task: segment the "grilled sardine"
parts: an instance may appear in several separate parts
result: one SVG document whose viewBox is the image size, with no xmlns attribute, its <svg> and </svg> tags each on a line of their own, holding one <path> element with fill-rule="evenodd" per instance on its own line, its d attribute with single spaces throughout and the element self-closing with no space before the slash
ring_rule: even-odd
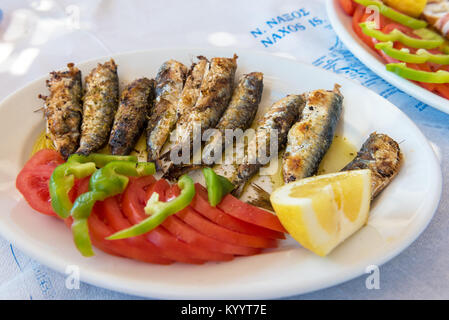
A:
<svg viewBox="0 0 449 320">
<path fill-rule="evenodd" d="M 193 150 L 192 145 L 193 141 L 198 138 L 201 142 L 201 136 L 197 136 L 203 131 L 216 126 L 222 115 L 229 103 L 232 92 L 235 73 L 237 66 L 237 57 L 235 54 L 233 58 L 212 58 L 210 62 L 209 67 L 204 76 L 200 89 L 200 94 L 194 107 L 188 113 L 184 113 L 177 122 L 176 127 L 177 140 L 174 146 L 167 153 L 163 155 L 164 160 L 169 160 L 172 153 L 178 154 L 182 152 L 183 146 L 187 147 L 189 151 L 189 159 Z M 195 132 L 195 125 L 202 129 L 198 132 Z M 168 168 L 173 164 L 170 162 Z"/>
<path fill-rule="evenodd" d="M 343 168 L 342 171 L 361 169 L 368 169 L 371 171 L 372 187 L 372 198 L 376 197 L 392 180 L 398 173 L 402 162 L 402 155 L 398 143 L 388 136 L 383 134 L 372 133 L 362 146 L 355 159 Z"/>
<path fill-rule="evenodd" d="M 339 86 L 335 85 L 334 91 L 317 90 L 304 94 L 306 104 L 299 121 L 293 125 L 288 134 L 288 140 L 285 152 L 283 158 L 283 172 L 284 182 L 287 183 L 314 175 L 317 171 L 320 163 L 332 142 L 337 124 L 340 118 L 342 110 L 343 97 L 339 91 Z"/>
<path fill-rule="evenodd" d="M 186 76 L 188 70 L 186 66 L 179 62 L 174 60 L 169 60 L 162 65 L 159 70 L 156 79 L 156 96 L 153 108 L 152 108 L 147 128 L 147 141 L 148 161 L 154 161 L 158 160 L 160 151 L 167 140 L 176 123 L 178 116 L 177 102 L 180 98 Z"/>
<path fill-rule="evenodd" d="M 76 153 L 87 155 L 100 149 L 107 144 L 116 111 L 118 107 L 119 93 L 119 87 L 117 71 L 117 67 L 113 59 L 109 61 L 99 65 L 92 70 L 85 80 L 85 92 L 83 100 L 83 118 L 81 134 L 80 146 Z"/>
<path fill-rule="evenodd" d="M 145 126 L 149 112 L 153 103 L 154 93 L 155 81 L 147 78 L 142 78 L 133 81 L 122 92 L 118 109 L 114 121 L 109 141 L 111 153 L 115 155 L 127 155 L 132 151 Z"/>
<path fill-rule="evenodd" d="M 233 136 L 227 136 L 226 131 L 242 130 L 243 131 L 249 128 L 255 117 L 262 96 L 263 86 L 263 73 L 257 72 L 252 72 L 241 77 L 237 86 L 234 90 L 230 103 L 215 128 L 219 131 L 219 135 L 213 135 L 210 140 L 203 148 L 203 162 L 207 165 L 213 164 L 217 157 L 214 151 L 221 150 L 227 145 L 233 144 Z M 200 167 L 193 165 L 186 165 L 182 166 L 172 166 L 166 174 L 167 177 L 174 179 L 187 172 Z"/>
<path fill-rule="evenodd" d="M 371 198 L 374 199 L 381 191 L 385 189 L 398 173 L 402 162 L 402 155 L 398 143 L 388 136 L 383 134 L 372 133 L 369 137 L 363 144 L 353 161 L 346 165 L 341 171 L 355 170 L 360 169 L 369 169 L 371 172 L 372 185 L 371 190 Z M 253 185 L 254 189 L 257 193 L 257 197 L 249 203 L 273 211 L 270 201 L 270 194 L 257 185 Z"/>
<path fill-rule="evenodd" d="M 46 83 L 50 92 L 49 96 L 38 95 L 45 101 L 45 113 L 47 132 L 56 148 L 63 158 L 67 159 L 69 155 L 75 152 L 79 145 L 80 133 L 80 129 L 82 118 L 82 83 L 80 70 L 71 63 L 67 65 L 70 70 L 66 71 L 50 72 L 50 78 Z"/>
<path fill-rule="evenodd" d="M 257 125 L 255 139 L 248 144 L 255 146 L 249 154 L 245 158 L 242 164 L 238 166 L 236 175 L 232 180 L 233 184 L 238 187 L 232 192 L 237 197 L 241 195 L 245 185 L 251 177 L 255 175 L 258 171 L 266 163 L 261 163 L 260 159 L 261 155 L 266 155 L 269 159 L 273 156 L 270 151 L 270 143 L 277 143 L 278 150 L 283 149 L 287 140 L 287 134 L 292 125 L 296 122 L 304 107 L 305 103 L 303 96 L 299 95 L 290 95 L 274 103 L 271 107 L 259 121 Z M 277 133 L 277 141 L 271 141 L 271 135 L 274 129 Z"/>
</svg>

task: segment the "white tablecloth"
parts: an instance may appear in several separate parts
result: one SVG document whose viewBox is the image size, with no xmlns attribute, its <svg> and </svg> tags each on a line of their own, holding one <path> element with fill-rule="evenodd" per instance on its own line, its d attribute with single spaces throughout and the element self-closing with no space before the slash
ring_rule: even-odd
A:
<svg viewBox="0 0 449 320">
<path fill-rule="evenodd" d="M 192 47 L 222 47 L 241 48 L 251 48 L 297 59 L 337 73 L 360 82 L 390 100 L 414 120 L 433 145 L 441 161 L 444 177 L 442 200 L 433 220 L 418 240 L 401 254 L 380 268 L 380 290 L 368 290 L 365 285 L 366 275 L 335 287 L 300 296 L 288 297 L 294 299 L 422 299 L 428 298 L 449 299 L 449 243 L 448 239 L 449 223 L 449 197 L 447 185 L 449 178 L 449 115 L 440 112 L 410 97 L 376 76 L 352 55 L 339 40 L 326 19 L 324 0 L 247 1 L 237 0 L 189 1 L 171 0 L 167 1 L 59 0 L 1 0 L 0 5 L 0 78 L 0 99 L 51 70 L 62 68 L 70 61 L 78 62 L 91 58 L 127 51 L 157 48 Z M 26 256 L 6 240 L 0 238 L 0 299 L 133 299 L 134 297 L 82 283 L 79 290 L 68 290 L 65 286 L 65 275 L 53 271 Z"/>
</svg>

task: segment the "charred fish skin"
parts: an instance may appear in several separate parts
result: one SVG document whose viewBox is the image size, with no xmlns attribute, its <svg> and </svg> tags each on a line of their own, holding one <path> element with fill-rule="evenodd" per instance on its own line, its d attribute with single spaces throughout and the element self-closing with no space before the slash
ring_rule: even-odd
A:
<svg viewBox="0 0 449 320">
<path fill-rule="evenodd" d="M 283 172 L 284 182 L 287 183 L 315 175 L 321 161 L 332 143 L 336 128 L 342 112 L 343 104 L 343 97 L 339 91 L 339 86 L 336 85 L 334 91 L 317 90 L 304 94 L 306 103 L 299 121 L 293 125 L 288 134 L 288 140 L 285 152 L 283 158 Z"/>
<path fill-rule="evenodd" d="M 51 95 L 47 96 L 38 95 L 45 101 L 44 112 L 46 120 L 47 131 L 57 150 L 65 160 L 70 155 L 75 152 L 78 147 L 80 138 L 80 130 L 82 119 L 82 86 L 81 71 L 70 62 L 68 65 L 68 71 L 59 71 L 50 73 L 50 78 L 46 83 Z"/>
<path fill-rule="evenodd" d="M 354 160 L 344 167 L 341 171 L 355 170 L 360 169 L 368 169 L 371 171 L 372 187 L 372 198 L 374 198 L 384 189 L 385 189 L 398 173 L 400 169 L 402 161 L 402 154 L 398 143 L 387 135 L 383 134 L 372 133 L 362 146 Z"/>
<path fill-rule="evenodd" d="M 76 153 L 87 155 L 100 149 L 107 144 L 116 111 L 117 111 L 119 98 L 119 86 L 116 62 L 112 59 L 102 64 L 98 64 L 85 79 L 85 92 L 83 100 L 83 118 L 81 134 L 80 146 Z"/>
<path fill-rule="evenodd" d="M 123 91 L 121 95 L 119 105 L 114 121 L 109 141 L 110 150 L 113 155 L 128 155 L 133 149 L 144 129 L 150 109 L 152 105 L 154 97 L 154 93 L 155 81 L 147 78 L 143 78 L 132 81 Z"/>
<path fill-rule="evenodd" d="M 199 125 L 202 131 L 215 127 L 229 103 L 232 93 L 235 74 L 237 67 L 237 54 L 232 58 L 226 58 L 218 57 L 212 58 L 209 64 L 209 68 L 206 72 L 203 78 L 200 89 L 200 94 L 195 105 L 189 112 L 182 115 L 176 126 L 177 141 L 170 151 L 163 155 L 164 159 L 169 158 L 172 150 L 179 151 L 182 147 L 186 145 L 190 147 L 195 139 L 194 134 L 194 126 Z M 192 147 L 189 151 L 192 152 Z"/>
<path fill-rule="evenodd" d="M 263 85 L 263 73 L 259 72 L 253 72 L 242 76 L 233 92 L 231 100 L 227 108 L 216 126 L 221 135 L 214 135 L 208 143 L 204 146 L 203 155 L 209 155 L 213 154 L 214 150 L 222 149 L 227 145 L 231 144 L 233 141 L 225 141 L 226 130 L 234 130 L 241 129 L 242 131 L 248 129 L 252 123 L 256 114 L 262 97 Z M 182 166 L 171 166 L 164 176 L 171 180 L 176 179 L 181 175 L 198 168 L 202 166 L 188 165 Z M 212 159 L 207 159 L 206 164 L 212 164 Z"/>
<path fill-rule="evenodd" d="M 225 145 L 231 143 L 231 141 L 224 141 L 226 130 L 235 130 L 239 129 L 244 130 L 248 129 L 252 123 L 256 114 L 262 97 L 263 85 L 263 73 L 259 72 L 253 72 L 249 74 L 243 75 L 234 91 L 229 105 L 215 128 L 221 132 L 221 139 L 218 139 L 216 135 L 205 147 L 206 154 L 210 148 L 214 148 L 215 144 L 220 144 Z"/>
<path fill-rule="evenodd" d="M 304 108 L 305 102 L 302 95 L 288 95 L 288 96 L 274 103 L 261 119 L 257 122 L 256 135 L 254 141 L 249 143 L 257 145 L 254 149 L 257 154 L 248 154 L 245 158 L 242 164 L 238 165 L 236 176 L 232 180 L 233 184 L 238 187 L 232 192 L 235 196 L 239 197 L 242 193 L 245 185 L 251 177 L 255 175 L 259 169 L 264 165 L 257 160 L 257 155 L 267 153 L 267 157 L 271 157 L 270 150 L 270 137 L 272 130 L 277 130 L 277 142 L 278 150 L 282 150 L 287 141 L 287 135 L 290 128 L 296 121 Z M 265 141 L 266 145 L 256 143 L 259 141 Z M 251 163 L 247 160 L 250 158 L 255 159 Z"/>
<path fill-rule="evenodd" d="M 156 95 L 154 105 L 151 112 L 147 128 L 147 141 L 148 161 L 155 161 L 159 158 L 159 154 L 175 125 L 178 118 L 177 102 L 181 94 L 188 69 L 184 64 L 174 60 L 170 60 L 162 64 L 159 70 L 156 79 Z"/>
</svg>

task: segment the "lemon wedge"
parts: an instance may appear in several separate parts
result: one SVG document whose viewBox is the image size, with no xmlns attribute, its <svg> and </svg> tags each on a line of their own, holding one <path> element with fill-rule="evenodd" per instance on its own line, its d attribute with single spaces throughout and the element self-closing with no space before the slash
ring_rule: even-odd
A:
<svg viewBox="0 0 449 320">
<path fill-rule="evenodd" d="M 424 9 L 427 3 L 427 0 L 384 0 L 383 2 L 387 5 L 403 13 L 411 16 L 416 18 L 420 16 Z"/>
<path fill-rule="evenodd" d="M 304 247 L 321 256 L 325 256 L 346 239 L 363 226 L 367 222 L 371 199 L 371 170 L 354 170 L 312 177 L 287 184 L 275 190 L 270 197 L 271 203 L 279 219 L 290 235 Z"/>
</svg>

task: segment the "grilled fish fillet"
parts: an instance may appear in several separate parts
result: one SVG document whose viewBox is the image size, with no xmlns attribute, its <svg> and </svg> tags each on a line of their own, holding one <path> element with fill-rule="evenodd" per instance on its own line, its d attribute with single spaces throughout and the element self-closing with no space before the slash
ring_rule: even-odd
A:
<svg viewBox="0 0 449 320">
<path fill-rule="evenodd" d="M 203 162 L 207 165 L 213 164 L 217 157 L 214 152 L 218 150 L 223 150 L 226 145 L 230 145 L 233 141 L 233 137 L 226 136 L 226 131 L 243 130 L 248 129 L 253 121 L 258 109 L 259 104 L 261 100 L 263 88 L 263 73 L 257 72 L 253 72 L 242 76 L 236 88 L 235 88 L 229 105 L 223 114 L 216 127 L 220 134 L 212 136 L 209 142 L 204 146 L 203 153 Z M 201 165 L 179 165 L 177 166 L 172 166 L 165 175 L 168 179 L 176 179 L 183 174 L 191 170 L 201 167 Z M 226 137 L 229 141 L 224 141 Z"/>
<path fill-rule="evenodd" d="M 197 136 L 207 129 L 215 127 L 229 103 L 232 92 L 235 73 L 237 66 L 237 57 L 235 54 L 233 58 L 212 58 L 209 64 L 209 68 L 206 72 L 201 83 L 200 92 L 198 99 L 194 107 L 188 112 L 183 114 L 178 121 L 176 125 L 176 131 L 177 137 L 175 145 L 161 158 L 170 162 L 166 167 L 170 168 L 173 164 L 170 160 L 171 153 L 178 154 L 183 151 L 183 146 L 188 148 L 188 153 L 189 159 L 192 151 L 192 144 L 195 139 L 201 140 L 201 136 Z M 195 132 L 196 125 L 201 128 L 200 132 Z"/>
<path fill-rule="evenodd" d="M 38 95 L 45 101 L 45 114 L 47 131 L 58 152 L 66 159 L 71 154 L 75 152 L 79 145 L 80 133 L 80 129 L 82 118 L 82 83 L 80 70 L 71 63 L 67 65 L 70 70 L 66 71 L 50 72 L 50 78 L 46 83 L 50 92 L 49 96 Z"/>
<path fill-rule="evenodd" d="M 283 172 L 284 182 L 286 183 L 312 176 L 316 173 L 320 163 L 332 142 L 337 124 L 340 118 L 342 110 L 343 97 L 339 90 L 339 86 L 335 85 L 334 91 L 318 90 L 307 93 L 304 95 L 306 103 L 299 121 L 289 130 L 287 146 L 283 158 Z"/>
<path fill-rule="evenodd" d="M 261 119 L 257 122 L 256 134 L 255 139 L 248 144 L 255 146 L 244 159 L 243 163 L 238 166 L 236 176 L 232 178 L 232 183 L 238 187 L 232 192 L 235 196 L 239 197 L 242 193 L 245 185 L 251 177 L 255 175 L 264 164 L 260 162 L 260 155 L 266 155 L 269 159 L 273 156 L 270 151 L 270 143 L 277 143 L 278 150 L 283 149 L 287 140 L 288 131 L 297 120 L 299 115 L 302 113 L 305 103 L 304 99 L 302 95 L 290 95 L 274 103 Z M 271 141 L 271 135 L 273 129 L 277 132 L 277 141 Z"/>
<path fill-rule="evenodd" d="M 132 151 L 145 126 L 149 112 L 153 103 L 154 93 L 155 81 L 147 78 L 142 78 L 133 81 L 122 92 L 118 109 L 114 121 L 109 141 L 111 153 L 115 155 L 127 155 Z"/>
<path fill-rule="evenodd" d="M 118 107 L 119 93 L 119 87 L 117 71 L 117 66 L 112 58 L 110 61 L 100 64 L 92 70 L 85 80 L 85 92 L 83 100 L 83 118 L 81 134 L 80 146 L 76 153 L 87 155 L 100 149 L 107 144 L 116 111 Z"/>
<path fill-rule="evenodd" d="M 380 192 L 388 186 L 388 185 L 398 173 L 402 162 L 402 155 L 398 143 L 388 136 L 383 134 L 372 133 L 362 146 L 355 159 L 343 168 L 341 171 L 344 171 L 360 169 L 369 169 L 372 174 L 372 198 L 376 197 Z"/>
<path fill-rule="evenodd" d="M 159 70 L 156 79 L 156 96 L 153 108 L 150 115 L 147 128 L 147 141 L 148 161 L 155 161 L 159 158 L 159 154 L 175 125 L 178 118 L 178 114 L 177 103 L 182 91 L 187 72 L 187 67 L 178 61 L 173 60 L 169 60 L 162 65 Z"/>
</svg>

